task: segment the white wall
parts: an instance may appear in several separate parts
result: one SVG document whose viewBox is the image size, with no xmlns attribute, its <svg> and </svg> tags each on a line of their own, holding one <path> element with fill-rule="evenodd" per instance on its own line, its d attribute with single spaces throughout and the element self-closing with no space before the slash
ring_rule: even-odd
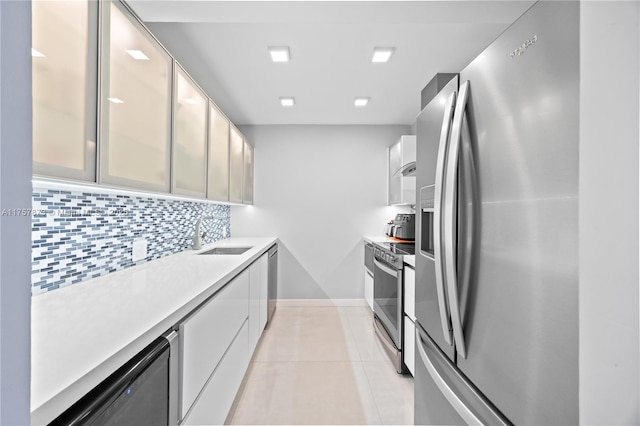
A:
<svg viewBox="0 0 640 426">
<path fill-rule="evenodd" d="M 386 207 L 386 185 L 387 147 L 392 144 L 403 134 L 409 134 L 411 126 L 244 126 L 240 129 L 255 146 L 255 198 L 253 207 L 231 207 L 231 236 L 276 236 L 280 238 L 278 299 L 363 299 L 363 235 L 381 235 L 386 222 L 393 217 L 398 208 Z"/>
<path fill-rule="evenodd" d="M 31 208 L 31 176 L 32 172 L 31 147 L 31 1 L 0 1 L 0 210 Z M 0 214 L 0 425 L 24 425 L 30 423 L 30 275 L 31 225 L 30 216 L 13 216 Z"/>
<path fill-rule="evenodd" d="M 639 376 L 638 251 L 639 176 L 638 172 L 639 116 L 639 41 L 640 7 L 638 2 L 581 1 L 580 150 L 580 346 L 580 424 L 640 424 Z"/>
</svg>

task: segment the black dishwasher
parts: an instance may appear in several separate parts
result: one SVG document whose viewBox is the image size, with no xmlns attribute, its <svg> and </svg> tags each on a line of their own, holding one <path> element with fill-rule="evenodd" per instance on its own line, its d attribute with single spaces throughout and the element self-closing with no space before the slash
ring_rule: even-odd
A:
<svg viewBox="0 0 640 426">
<path fill-rule="evenodd" d="M 176 373 L 171 369 L 175 364 L 170 358 L 172 353 L 170 349 L 177 337 L 177 333 L 173 331 L 158 338 L 93 389 L 81 399 L 55 419 L 50 425 L 133 425 L 137 426 L 150 425 L 164 425 L 175 424 L 177 419 L 173 406 L 178 403 L 174 399 L 173 385 L 171 375 Z"/>
</svg>

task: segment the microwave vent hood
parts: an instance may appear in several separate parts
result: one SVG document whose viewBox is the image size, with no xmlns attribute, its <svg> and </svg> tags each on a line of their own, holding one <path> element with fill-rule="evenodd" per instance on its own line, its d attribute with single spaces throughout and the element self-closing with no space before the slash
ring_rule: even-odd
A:
<svg viewBox="0 0 640 426">
<path fill-rule="evenodd" d="M 394 175 L 398 175 L 400 174 L 405 177 L 415 176 L 416 174 L 416 161 L 412 161 L 404 165 L 395 172 Z"/>
<path fill-rule="evenodd" d="M 402 135 L 388 150 L 388 205 L 415 205 L 416 157 L 416 135 Z"/>
</svg>

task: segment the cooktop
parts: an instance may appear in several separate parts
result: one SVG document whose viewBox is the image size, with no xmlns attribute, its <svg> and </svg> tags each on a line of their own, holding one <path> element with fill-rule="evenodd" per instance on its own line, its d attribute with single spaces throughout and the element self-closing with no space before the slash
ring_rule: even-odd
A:
<svg viewBox="0 0 640 426">
<path fill-rule="evenodd" d="M 386 250 L 399 255 L 415 255 L 415 243 L 385 242 L 379 242 L 375 244 Z"/>
</svg>

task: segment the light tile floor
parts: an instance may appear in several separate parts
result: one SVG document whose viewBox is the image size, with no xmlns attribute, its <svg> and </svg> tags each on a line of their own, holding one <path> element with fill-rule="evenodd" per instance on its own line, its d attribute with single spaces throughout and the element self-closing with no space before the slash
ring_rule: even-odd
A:
<svg viewBox="0 0 640 426">
<path fill-rule="evenodd" d="M 265 332 L 245 379 L 245 385 L 238 398 L 235 411 L 231 417 L 231 424 L 413 424 L 413 378 L 397 374 L 373 330 L 371 311 L 366 307 L 278 307 L 271 323 Z"/>
</svg>

